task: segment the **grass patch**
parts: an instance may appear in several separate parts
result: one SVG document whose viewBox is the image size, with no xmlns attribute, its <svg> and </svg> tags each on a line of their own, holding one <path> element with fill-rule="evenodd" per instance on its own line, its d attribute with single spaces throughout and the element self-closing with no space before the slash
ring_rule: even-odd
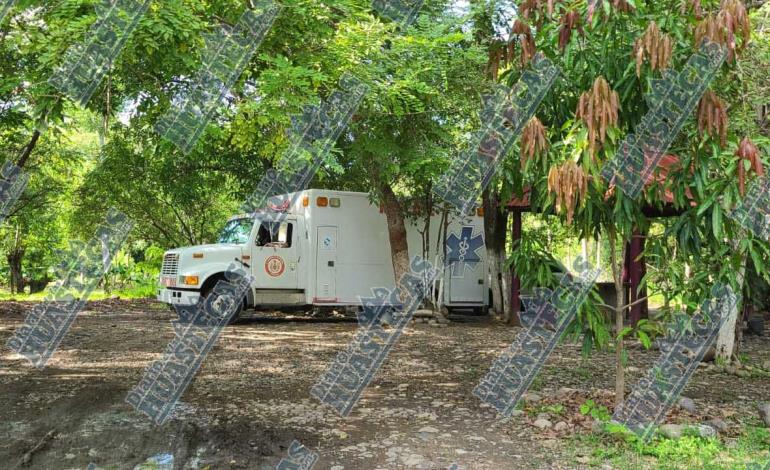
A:
<svg viewBox="0 0 770 470">
<path fill-rule="evenodd" d="M 108 293 L 101 289 L 94 290 L 88 298 L 90 300 L 102 300 L 111 298 L 113 296 L 117 296 L 123 299 L 133 299 L 154 298 L 157 293 L 158 287 L 151 285 L 142 285 L 140 286 L 112 290 Z M 7 301 L 12 300 L 22 302 L 39 302 L 43 301 L 48 293 L 47 290 L 33 294 L 24 293 L 22 294 L 11 294 L 9 290 L 2 289 L 0 292 L 0 301 Z"/>
<path fill-rule="evenodd" d="M 568 457 L 575 466 L 584 465 L 599 467 L 608 462 L 615 468 L 627 470 L 646 469 L 677 470 L 692 469 L 712 470 L 733 469 L 745 470 L 755 464 L 762 468 L 770 463 L 770 430 L 762 428 L 749 426 L 736 440 L 731 440 L 730 446 L 717 438 L 703 438 L 687 434 L 676 441 L 655 436 L 649 443 L 643 443 L 635 437 L 617 433 L 601 434 L 579 434 L 572 437 L 568 446 Z"/>
<path fill-rule="evenodd" d="M 587 380 L 591 378 L 593 373 L 589 367 L 585 365 L 581 365 L 574 368 L 568 370 L 568 373 L 572 374 L 575 377 L 579 379 Z"/>
<path fill-rule="evenodd" d="M 564 406 L 560 404 L 556 404 L 552 405 L 540 405 L 528 408 L 528 413 L 532 416 L 536 416 L 543 413 L 559 417 L 566 414 L 566 410 Z"/>
<path fill-rule="evenodd" d="M 542 390 L 544 386 L 544 382 L 541 374 L 537 374 L 539 375 L 536 375 L 531 384 L 529 388 L 529 390 L 534 391 L 540 391 Z"/>
</svg>

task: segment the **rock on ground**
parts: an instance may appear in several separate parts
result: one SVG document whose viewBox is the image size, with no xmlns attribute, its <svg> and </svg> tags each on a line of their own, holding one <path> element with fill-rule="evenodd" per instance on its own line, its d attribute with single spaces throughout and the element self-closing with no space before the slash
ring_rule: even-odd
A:
<svg viewBox="0 0 770 470">
<path fill-rule="evenodd" d="M 671 439 L 677 439 L 681 438 L 683 431 L 683 426 L 676 424 L 665 424 L 659 427 L 659 431 L 664 437 Z"/>
<path fill-rule="evenodd" d="M 664 424 L 659 429 L 660 433 L 667 438 L 672 439 L 679 439 L 686 433 L 689 435 L 696 435 L 703 438 L 711 438 L 716 437 L 717 432 L 715 428 L 711 426 L 703 424 L 699 425 L 694 425 Z"/>
<path fill-rule="evenodd" d="M 690 413 L 695 413 L 696 411 L 696 407 L 695 402 L 691 399 L 686 397 L 682 397 L 679 401 L 679 407 L 684 410 Z"/>
<path fill-rule="evenodd" d="M 764 422 L 765 426 L 769 428 L 770 428 L 770 403 L 763 403 L 759 405 L 759 410 L 760 416 Z"/>
<path fill-rule="evenodd" d="M 719 418 L 713 418 L 704 422 L 704 424 L 713 428 L 718 432 L 721 433 L 725 432 L 728 428 L 728 424 L 723 420 Z"/>
<path fill-rule="evenodd" d="M 698 435 L 703 438 L 713 438 L 717 436 L 717 431 L 713 426 L 703 424 L 692 427 L 697 430 Z"/>
<path fill-rule="evenodd" d="M 552 427 L 552 423 L 548 420 L 543 418 L 539 418 L 541 419 L 538 419 L 533 423 L 535 427 L 542 430 L 546 429 L 550 429 Z"/>
</svg>

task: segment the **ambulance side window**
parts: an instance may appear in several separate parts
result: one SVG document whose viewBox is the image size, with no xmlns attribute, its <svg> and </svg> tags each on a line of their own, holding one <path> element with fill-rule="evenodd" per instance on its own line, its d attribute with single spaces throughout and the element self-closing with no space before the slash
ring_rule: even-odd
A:
<svg viewBox="0 0 770 470">
<path fill-rule="evenodd" d="M 270 241 L 270 231 L 267 223 L 262 223 L 259 229 L 256 239 L 256 246 L 266 246 Z"/>
<path fill-rule="evenodd" d="M 260 227 L 256 239 L 256 247 L 290 248 L 292 244 L 293 224 L 288 222 L 279 223 L 273 222 L 263 222 Z"/>
</svg>

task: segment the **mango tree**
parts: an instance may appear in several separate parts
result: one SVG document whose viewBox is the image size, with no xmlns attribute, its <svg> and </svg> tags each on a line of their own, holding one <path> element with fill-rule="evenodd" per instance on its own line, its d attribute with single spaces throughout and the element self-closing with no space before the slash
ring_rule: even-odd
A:
<svg viewBox="0 0 770 470">
<path fill-rule="evenodd" d="M 563 69 L 565 77 L 554 88 L 521 140 L 522 177 L 533 189 L 533 207 L 546 213 L 554 212 L 581 238 L 602 236 L 610 245 L 610 268 L 616 291 L 616 303 L 610 309 L 614 317 L 614 344 L 616 351 L 616 401 L 624 399 L 624 338 L 634 334 L 648 347 L 655 324 L 645 321 L 627 328 L 623 317 L 628 305 L 622 272 L 627 246 L 635 233 L 649 233 L 646 253 L 652 266 L 645 281 L 651 286 L 669 279 L 669 267 L 690 263 L 696 271 L 676 289 L 661 292 L 667 304 L 674 299 L 691 313 L 716 281 L 728 282 L 739 290 L 738 268 L 747 255 L 761 261 L 768 254 L 767 240 L 757 240 L 726 215 L 740 199 L 741 189 L 738 167 L 744 164 L 746 153 L 737 143 L 745 137 L 766 147 L 767 142 L 747 128 L 731 130 L 727 110 L 740 102 L 740 90 L 745 84 L 739 62 L 750 42 L 748 11 L 739 1 L 708 2 L 555 1 L 526 0 L 518 5 L 519 16 L 511 28 L 511 47 L 500 50 L 501 75 L 513 84 L 535 49 L 543 52 Z M 680 70 L 705 39 L 722 45 L 729 57 L 664 156 L 666 165 L 644 180 L 642 193 L 629 195 L 602 176 L 602 168 L 618 155 L 621 142 L 653 108 L 649 99 L 657 79 Z M 754 179 L 756 166 L 746 167 L 745 178 Z M 645 214 L 674 215 L 656 222 Z"/>
</svg>

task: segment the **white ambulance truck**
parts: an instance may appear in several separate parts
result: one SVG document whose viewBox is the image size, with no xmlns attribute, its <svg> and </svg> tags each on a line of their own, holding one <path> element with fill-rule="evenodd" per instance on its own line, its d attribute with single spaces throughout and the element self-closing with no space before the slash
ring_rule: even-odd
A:
<svg viewBox="0 0 770 470">
<path fill-rule="evenodd" d="M 222 231 L 217 244 L 180 248 L 165 252 L 160 277 L 159 301 L 172 305 L 192 305 L 208 295 L 232 262 L 238 262 L 254 276 L 255 282 L 237 314 L 244 308 L 304 306 L 321 307 L 355 307 L 361 305 L 360 297 L 372 297 L 372 288 L 395 286 L 386 218 L 379 208 L 371 203 L 368 194 L 325 190 L 307 190 L 295 195 L 288 195 L 287 201 L 295 201 L 292 205 L 270 210 L 286 212 L 281 222 L 269 221 L 268 217 L 244 215 L 231 218 Z M 489 301 L 486 256 L 483 234 L 483 218 L 479 213 L 459 220 L 449 220 L 446 240 L 447 263 L 443 263 L 444 248 L 439 245 L 441 218 L 433 215 L 430 226 L 429 259 L 432 263 L 441 262 L 446 266 L 441 287 L 441 303 L 449 308 L 472 308 L 478 312 L 487 310 Z M 424 219 L 407 222 L 409 257 L 423 254 Z"/>
</svg>

